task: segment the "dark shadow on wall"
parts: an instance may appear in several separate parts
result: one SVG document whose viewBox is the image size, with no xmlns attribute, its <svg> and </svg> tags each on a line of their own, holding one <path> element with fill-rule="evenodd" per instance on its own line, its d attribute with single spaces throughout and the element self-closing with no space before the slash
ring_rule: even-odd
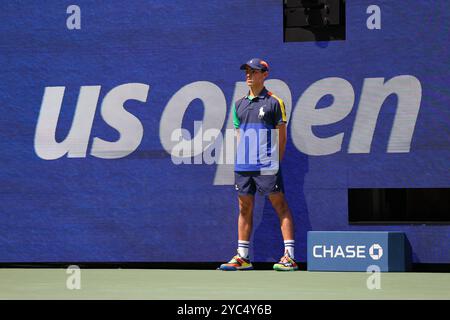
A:
<svg viewBox="0 0 450 320">
<path fill-rule="evenodd" d="M 295 257 L 298 262 L 306 262 L 307 254 L 307 231 L 311 230 L 311 225 L 306 201 L 304 191 L 304 182 L 305 176 L 308 171 L 308 156 L 298 151 L 290 140 L 282 164 L 282 169 L 286 198 L 294 219 L 295 229 Z M 252 260 L 256 262 L 277 262 L 283 254 L 284 250 L 284 244 L 280 227 L 280 223 L 277 213 L 273 208 L 269 199 L 257 194 L 255 201 L 254 222 L 254 231 L 252 241 L 253 252 L 252 256 Z"/>
</svg>

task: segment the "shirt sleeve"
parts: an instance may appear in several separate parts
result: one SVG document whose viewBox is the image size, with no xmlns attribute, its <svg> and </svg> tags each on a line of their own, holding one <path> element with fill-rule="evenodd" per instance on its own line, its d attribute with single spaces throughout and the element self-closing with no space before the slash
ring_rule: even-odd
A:
<svg viewBox="0 0 450 320">
<path fill-rule="evenodd" d="M 236 105 L 234 102 L 232 108 L 233 116 L 233 120 L 234 126 L 237 130 L 240 126 L 240 121 L 237 115 L 236 106 Z"/>
<path fill-rule="evenodd" d="M 285 107 L 283 100 L 277 97 L 275 97 L 277 101 L 276 102 L 274 108 L 275 108 L 274 112 L 275 118 L 274 125 L 276 126 L 280 124 L 288 122 L 287 121 Z"/>
</svg>

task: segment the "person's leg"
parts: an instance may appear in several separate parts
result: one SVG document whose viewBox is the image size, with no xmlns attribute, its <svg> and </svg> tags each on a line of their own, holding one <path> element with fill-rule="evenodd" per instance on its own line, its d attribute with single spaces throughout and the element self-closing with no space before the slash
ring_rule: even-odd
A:
<svg viewBox="0 0 450 320">
<path fill-rule="evenodd" d="M 241 241 L 248 241 L 250 240 L 253 224 L 253 218 L 254 196 L 252 195 L 238 195 L 239 207 L 238 230 L 238 239 Z"/>
<path fill-rule="evenodd" d="M 239 195 L 238 198 L 239 206 L 238 229 L 238 252 L 241 257 L 248 259 L 249 257 L 249 251 L 250 239 L 252 231 L 253 223 L 253 218 L 254 196 L 252 195 Z"/>
<path fill-rule="evenodd" d="M 280 261 L 274 265 L 273 269 L 280 271 L 293 271 L 299 269 L 294 259 L 294 248 L 295 244 L 294 235 L 294 224 L 293 217 L 290 210 L 284 195 L 284 185 L 280 167 L 277 173 L 272 175 L 268 174 L 261 175 L 255 178 L 257 188 L 262 194 L 267 195 L 279 218 L 282 236 L 283 236 L 285 249 L 284 254 Z"/>
<path fill-rule="evenodd" d="M 294 248 L 295 244 L 294 235 L 294 224 L 292 215 L 286 200 L 282 192 L 277 192 L 269 195 L 269 198 L 279 218 L 280 222 L 282 235 L 284 240 L 285 249 L 285 253 L 278 263 L 274 264 L 273 269 L 279 271 L 293 271 L 298 270 L 298 266 L 294 259 Z"/>
<path fill-rule="evenodd" d="M 250 261 L 248 253 L 253 224 L 253 213 L 255 188 L 255 184 L 250 173 L 241 173 L 235 172 L 235 187 L 238 192 L 239 215 L 238 218 L 238 254 L 236 255 L 227 263 L 223 264 L 218 268 L 225 271 L 246 270 L 251 270 L 253 267 Z"/>
<path fill-rule="evenodd" d="M 292 215 L 284 195 L 284 186 L 281 168 L 274 174 L 262 174 L 254 178 L 257 190 L 262 194 L 268 196 L 269 199 L 278 216 L 279 217 L 282 235 L 285 242 L 287 241 L 291 242 L 294 241 L 294 224 Z"/>
<path fill-rule="evenodd" d="M 283 193 L 281 192 L 278 192 L 269 194 L 269 199 L 279 218 L 280 222 L 281 230 L 283 238 L 286 241 L 290 240 L 294 240 L 294 223 L 292 215 L 287 202 Z"/>
</svg>

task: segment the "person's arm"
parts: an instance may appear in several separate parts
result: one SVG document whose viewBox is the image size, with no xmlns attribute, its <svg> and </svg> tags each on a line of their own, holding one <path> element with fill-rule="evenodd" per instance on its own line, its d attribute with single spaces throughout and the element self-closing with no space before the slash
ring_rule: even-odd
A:
<svg viewBox="0 0 450 320">
<path fill-rule="evenodd" d="M 240 118 L 239 120 L 236 110 L 236 106 L 234 102 L 232 107 L 233 117 L 233 123 L 235 128 L 237 140 L 237 145 L 239 145 L 240 137 L 240 132 L 239 128 L 240 126 Z"/>
<path fill-rule="evenodd" d="M 285 152 L 287 141 L 287 119 L 286 115 L 285 106 L 283 100 L 277 97 L 276 95 L 272 94 L 272 96 L 279 102 L 275 106 L 275 113 L 274 124 L 278 132 L 278 137 L 279 159 L 280 164 L 283 159 Z"/>
<path fill-rule="evenodd" d="M 283 159 L 285 152 L 287 140 L 287 128 L 286 123 L 281 123 L 275 127 L 278 129 L 278 133 L 279 159 L 279 163 L 280 161 L 280 164 Z"/>
</svg>

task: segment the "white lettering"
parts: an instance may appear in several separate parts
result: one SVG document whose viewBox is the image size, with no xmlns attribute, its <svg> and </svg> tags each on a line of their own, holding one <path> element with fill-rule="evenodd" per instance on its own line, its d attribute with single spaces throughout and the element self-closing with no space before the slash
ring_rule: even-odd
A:
<svg viewBox="0 0 450 320">
<path fill-rule="evenodd" d="M 348 245 L 350 246 L 346 246 L 346 250 L 347 254 L 346 257 L 349 258 L 354 258 L 356 256 L 355 247 L 354 245 Z"/>
<path fill-rule="evenodd" d="M 201 130 L 205 131 L 212 128 L 220 129 L 223 125 L 226 113 L 226 101 L 223 93 L 220 88 L 211 82 L 203 81 L 199 81 L 187 85 L 180 89 L 169 101 L 162 115 L 160 122 L 160 140 L 163 147 L 168 153 L 172 154 L 172 149 L 177 143 L 171 138 L 174 131 L 181 128 L 183 117 L 189 105 L 194 99 L 198 99 L 202 100 L 204 107 L 204 114 Z M 189 148 L 191 154 L 184 154 L 183 156 L 192 157 L 203 153 L 204 149 L 202 143 L 202 132 L 196 132 L 194 138 L 194 148 Z M 190 143 L 188 140 L 186 143 Z"/>
<path fill-rule="evenodd" d="M 172 96 L 162 114 L 159 129 L 161 143 L 164 149 L 172 155 L 172 162 L 190 164 L 192 156 L 195 163 L 219 164 L 214 179 L 214 185 L 229 185 L 234 183 L 233 173 L 236 136 L 234 132 L 232 111 L 226 120 L 226 135 L 220 135 L 226 116 L 226 102 L 223 92 L 214 83 L 199 81 L 184 86 Z M 328 155 L 341 151 L 345 132 L 340 132 L 330 137 L 317 137 L 313 131 L 314 127 L 337 123 L 349 115 L 353 107 L 355 94 L 350 83 L 342 78 L 325 78 L 314 83 L 301 95 L 290 119 L 291 101 L 291 93 L 288 86 L 282 80 L 267 80 L 267 87 L 285 101 L 287 118 L 291 120 L 291 136 L 294 146 L 300 151 L 308 155 Z M 383 78 L 368 78 L 364 80 L 361 96 L 349 142 L 348 153 L 369 153 L 381 108 L 389 95 L 396 95 L 398 99 L 395 115 L 387 147 L 387 153 L 402 152 L 409 152 L 422 97 L 422 89 L 420 81 L 412 75 L 401 75 L 387 81 Z M 45 87 L 41 108 L 36 127 L 34 146 L 37 156 L 46 160 L 55 160 L 67 154 L 67 158 L 79 158 L 86 157 L 87 150 L 101 86 L 81 86 L 71 126 L 65 138 L 57 142 L 55 136 L 64 97 L 65 87 Z M 127 100 L 147 101 L 149 86 L 141 83 L 129 83 L 113 88 L 104 98 L 101 108 L 101 116 L 107 124 L 119 132 L 120 138 L 113 143 L 94 136 L 90 155 L 106 159 L 113 159 L 125 157 L 137 149 L 143 138 L 144 130 L 141 121 L 125 109 L 124 104 Z M 201 99 L 204 107 L 204 116 L 200 126 L 195 128 L 193 137 L 185 130 L 181 130 L 183 118 L 191 102 L 196 99 Z M 248 90 L 244 82 L 236 82 L 233 101 L 246 94 Z M 333 100 L 328 107 L 318 107 L 320 100 L 329 95 Z M 175 157 L 187 158 L 179 161 Z"/>
<path fill-rule="evenodd" d="M 173 131 L 171 135 L 171 141 L 178 142 L 172 149 L 171 154 L 171 158 L 173 163 L 178 165 L 179 164 L 191 164 L 191 157 L 190 157 L 192 150 L 192 142 L 190 132 L 186 129 L 182 128 L 178 128 Z"/>
<path fill-rule="evenodd" d="M 339 256 L 343 257 L 341 258 L 345 258 L 345 256 L 343 250 L 341 246 L 338 246 L 335 252 L 334 257 L 335 258 Z"/>
<path fill-rule="evenodd" d="M 366 258 L 365 253 L 365 251 L 366 247 L 364 246 L 359 246 L 355 247 L 357 248 L 357 258 Z"/>
<path fill-rule="evenodd" d="M 316 250 L 319 249 L 323 248 L 321 247 L 323 246 L 319 246 L 315 245 L 314 247 L 313 245 L 313 256 L 317 258 L 322 258 L 323 256 L 319 254 L 318 254 Z"/>
<path fill-rule="evenodd" d="M 341 150 L 344 133 L 340 133 L 331 137 L 324 138 L 320 138 L 315 135 L 312 130 L 314 126 L 325 125 L 335 123 L 345 118 L 351 112 L 354 102 L 354 93 L 352 85 L 346 80 L 339 78 L 325 78 L 314 83 L 305 91 L 298 101 L 292 115 L 292 140 L 295 146 L 301 151 L 309 155 L 327 155 L 335 153 Z M 329 107 L 316 109 L 317 104 L 321 98 L 328 95 L 332 95 L 334 99 L 333 103 Z"/>
<path fill-rule="evenodd" d="M 82 86 L 80 91 L 71 128 L 64 141 L 56 143 L 55 134 L 64 94 L 65 87 L 46 87 L 45 90 L 40 112 L 37 123 L 34 144 L 36 154 L 41 158 L 47 160 L 52 160 L 60 158 L 67 153 L 67 158 L 76 158 L 85 157 L 90 134 L 101 86 Z"/>
<path fill-rule="evenodd" d="M 337 257 L 346 258 L 365 258 L 365 246 L 357 246 L 355 251 L 355 245 L 350 245 L 343 247 L 339 245 L 335 247 L 332 245 L 328 246 L 324 245 L 313 245 L 313 257 L 318 258 L 339 258 Z"/>
<path fill-rule="evenodd" d="M 66 23 L 67 28 L 70 30 L 78 29 L 77 30 L 81 29 L 81 10 L 79 6 L 75 5 L 69 5 L 71 6 L 67 7 L 66 13 L 71 15 L 67 18 Z"/>
<path fill-rule="evenodd" d="M 221 133 L 219 129 L 209 129 L 205 131 L 203 138 L 205 142 L 207 142 L 209 146 L 205 148 L 203 155 L 203 159 L 205 163 L 210 165 L 215 163 L 219 164 L 223 163 L 223 159 L 219 157 L 223 154 L 222 150 L 223 144 L 223 138 Z"/>
<path fill-rule="evenodd" d="M 334 250 L 332 249 L 334 249 L 333 246 L 330 246 L 330 247 L 328 250 L 326 246 L 323 246 L 323 257 L 326 258 L 328 253 L 331 256 L 329 257 L 333 257 Z"/>
<path fill-rule="evenodd" d="M 81 289 L 81 271 L 79 267 L 75 265 L 71 265 L 66 269 L 66 274 L 70 274 L 66 281 L 66 285 L 67 289 L 72 290 L 76 289 L 77 290 Z"/>
<path fill-rule="evenodd" d="M 377 30 L 381 29 L 381 10 L 379 6 L 375 5 L 371 5 L 367 8 L 366 13 L 372 15 L 367 18 L 366 25 L 369 30 L 373 30 L 377 29 Z"/>
<path fill-rule="evenodd" d="M 395 93 L 398 98 L 397 108 L 392 129 L 387 148 L 387 153 L 402 152 L 409 152 L 413 133 L 419 111 L 422 93 L 421 85 L 418 79 L 412 76 L 406 75 L 394 77 L 385 83 L 383 78 L 371 78 L 365 79 L 358 110 L 356 116 L 354 125 L 350 140 L 348 151 L 350 153 L 369 153 L 371 146 L 374 132 L 380 110 L 387 97 Z"/>
<path fill-rule="evenodd" d="M 101 109 L 101 114 L 106 123 L 118 131 L 120 135 L 119 140 L 112 142 L 106 141 L 98 137 L 94 138 L 91 151 L 91 155 L 95 156 L 99 158 L 112 159 L 122 158 L 130 154 L 135 151 L 141 142 L 143 135 L 143 128 L 142 124 L 138 118 L 132 114 L 126 111 L 123 105 L 128 100 L 136 100 L 142 102 L 146 102 L 149 88 L 149 86 L 141 83 L 127 83 L 114 88 L 104 97 Z"/>
<path fill-rule="evenodd" d="M 367 273 L 371 274 L 368 278 L 366 282 L 367 288 L 370 290 L 377 289 L 381 289 L 381 275 L 379 266 L 374 265 L 370 265 L 367 269 Z"/>
</svg>

